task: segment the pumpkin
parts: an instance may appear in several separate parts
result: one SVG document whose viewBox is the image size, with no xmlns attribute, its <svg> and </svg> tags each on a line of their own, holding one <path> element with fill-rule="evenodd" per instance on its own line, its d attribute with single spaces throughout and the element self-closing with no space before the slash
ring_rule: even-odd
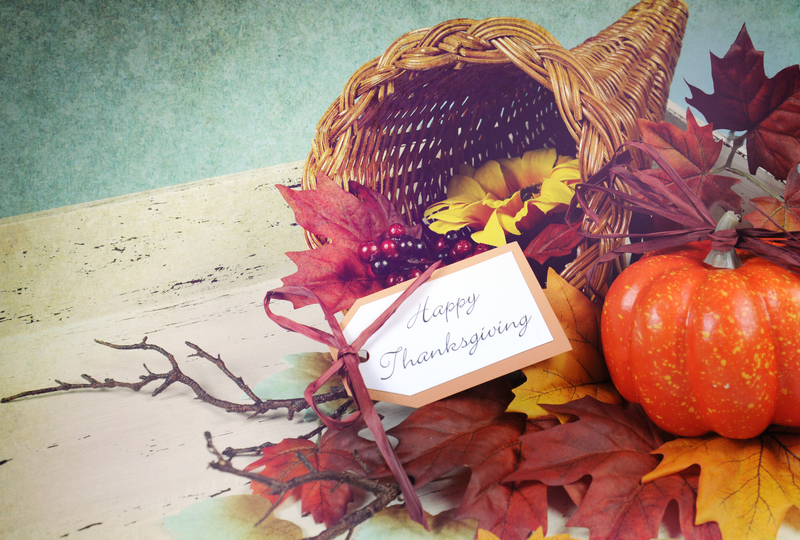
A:
<svg viewBox="0 0 800 540">
<path fill-rule="evenodd" d="M 603 350 L 613 382 L 625 400 L 641 404 L 650 418 L 664 430 L 682 436 L 698 436 L 711 431 L 730 438 L 748 438 L 758 436 L 771 424 L 800 426 L 800 276 L 758 257 L 738 251 L 742 266 L 735 269 L 719 269 L 703 262 L 710 249 L 710 242 L 706 241 L 649 254 L 623 271 L 610 287 L 604 303 L 601 324 Z"/>
</svg>

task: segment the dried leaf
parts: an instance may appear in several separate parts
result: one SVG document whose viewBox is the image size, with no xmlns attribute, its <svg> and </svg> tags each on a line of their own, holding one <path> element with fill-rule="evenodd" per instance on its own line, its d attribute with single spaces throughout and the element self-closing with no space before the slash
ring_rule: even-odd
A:
<svg viewBox="0 0 800 540">
<path fill-rule="evenodd" d="M 303 537 L 302 530 L 293 523 L 279 519 L 272 515 L 261 521 L 270 509 L 271 503 L 266 499 L 253 495 L 237 495 L 233 496 L 207 499 L 196 503 L 182 510 L 179 514 L 164 518 L 164 524 L 175 540 L 298 540 Z"/>
<path fill-rule="evenodd" d="M 794 65 L 784 69 L 771 79 L 767 78 L 764 71 L 763 52 L 755 50 L 744 25 L 734 43 L 722 59 L 711 54 L 712 76 L 715 93 L 708 95 L 689 84 L 693 96 L 686 101 L 698 109 L 718 129 L 727 129 L 735 131 L 747 131 L 747 148 L 750 173 L 754 174 L 759 166 L 780 178 L 785 178 L 790 168 L 800 160 L 800 67 Z"/>
<path fill-rule="evenodd" d="M 328 447 L 324 435 L 319 446 L 307 440 L 299 439 L 284 439 L 281 443 L 262 449 L 263 457 L 247 466 L 245 471 L 253 471 L 262 467 L 261 475 L 274 480 L 285 482 L 311 472 L 306 461 L 317 471 L 350 471 L 362 473 L 364 472 L 351 452 Z M 317 523 L 324 523 L 329 526 L 339 521 L 346 513 L 347 505 L 354 500 L 352 489 L 349 485 L 333 481 L 316 481 L 305 483 L 285 495 L 294 495 L 302 501 L 301 511 L 305 514 L 311 514 Z M 266 498 L 276 504 L 281 494 L 272 493 L 265 484 L 250 482 L 253 493 Z"/>
<path fill-rule="evenodd" d="M 544 228 L 528 245 L 524 251 L 526 257 L 534 260 L 540 264 L 544 264 L 549 258 L 564 256 L 570 254 L 583 238 L 571 227 L 565 223 L 551 223 Z"/>
<path fill-rule="evenodd" d="M 284 186 L 276 186 L 294 212 L 298 224 L 311 233 L 326 238 L 330 242 L 318 249 L 301 252 L 288 252 L 287 256 L 297 265 L 299 271 L 282 279 L 284 285 L 295 285 L 304 287 L 315 293 L 325 305 L 334 312 L 349 309 L 357 299 L 381 290 L 381 285 L 370 276 L 365 265 L 358 257 L 357 250 L 360 243 L 381 238 L 393 222 L 405 223 L 387 198 L 379 193 L 355 184 L 351 184 L 352 193 L 348 193 L 325 176 L 317 178 L 317 189 L 296 191 Z M 310 299 L 303 297 L 291 297 L 294 307 L 298 308 L 313 303 Z"/>
<path fill-rule="evenodd" d="M 415 487 L 420 488 L 445 476 L 463 469 L 470 469 L 470 480 L 457 512 L 457 518 L 476 518 L 480 527 L 503 535 L 504 540 L 524 539 L 529 531 L 546 524 L 547 503 L 545 486 L 532 482 L 500 484 L 503 478 L 514 471 L 522 456 L 519 437 L 526 430 L 538 430 L 542 427 L 526 422 L 523 416 L 504 412 L 511 398 L 510 385 L 501 378 L 417 409 L 400 424 L 386 432 L 400 441 L 395 450 L 406 472 L 414 479 Z M 388 476 L 388 469 L 378 455 L 374 444 L 354 436 L 352 429 L 332 437 L 337 447 L 355 450 L 369 469 L 371 478 Z"/>
<path fill-rule="evenodd" d="M 772 197 L 759 197 L 749 200 L 758 209 L 744 217 L 755 227 L 773 230 L 800 231 L 800 176 L 797 165 L 790 170 L 786 182 L 784 202 Z"/>
<path fill-rule="evenodd" d="M 692 192 L 696 194 L 709 209 L 716 204 L 725 210 L 741 211 L 742 198 L 730 188 L 741 182 L 738 178 L 711 174 L 721 151 L 723 143 L 714 139 L 712 124 L 700 128 L 690 110 L 687 110 L 687 128 L 685 132 L 679 128 L 666 122 L 656 123 L 641 119 L 637 121 L 643 140 L 658 150 L 686 183 Z M 680 193 L 677 187 L 673 185 L 664 171 L 655 169 L 641 172 L 645 175 L 655 176 L 665 182 L 676 193 Z"/>
<path fill-rule="evenodd" d="M 505 540 L 525 540 L 532 529 L 546 527 L 547 523 L 547 489 L 544 484 L 537 482 L 500 482 L 503 478 L 512 473 L 531 453 L 531 448 L 522 445 L 521 451 L 515 456 L 509 456 L 505 451 L 492 454 L 482 463 L 472 466 L 470 480 L 457 513 L 458 518 L 477 518 L 480 527 Z M 556 424 L 539 425 L 528 422 L 526 432 L 538 431 Z"/>
<path fill-rule="evenodd" d="M 591 396 L 608 403 L 621 403 L 621 398 L 613 385 L 603 357 L 600 339 L 600 323 L 601 307 L 591 301 L 582 293 L 563 279 L 550 268 L 545 294 L 572 345 L 572 350 L 523 369 L 527 381 L 513 390 L 515 397 L 508 408 L 508 412 L 521 412 L 533 418 L 552 414 L 539 405 L 565 403 L 586 396 Z"/>
<path fill-rule="evenodd" d="M 420 524 L 413 521 L 404 506 L 396 505 L 388 507 L 376 514 L 355 530 L 354 538 L 358 540 L 472 540 L 475 536 L 477 527 L 474 520 L 457 520 L 453 518 L 454 510 L 449 510 L 434 516 L 425 512 L 430 531 L 426 531 Z"/>
<path fill-rule="evenodd" d="M 573 484 L 588 475 L 592 480 L 575 514 L 567 521 L 567 526 L 586 527 L 590 529 L 592 539 L 635 539 L 656 537 L 669 501 L 674 499 L 678 504 L 681 518 L 680 525 L 685 539 L 718 537 L 713 525 L 693 526 L 695 493 L 690 478 L 674 476 L 657 485 L 641 485 L 640 479 L 655 468 L 658 460 L 650 453 L 663 444 L 666 434 L 650 421 L 640 406 L 634 404 L 625 409 L 618 405 L 606 404 L 587 397 L 567 404 L 546 406 L 552 413 L 575 415 L 579 420 L 548 429 L 523 435 L 520 441 L 536 450 L 506 481 L 539 481 L 552 486 Z"/>
<path fill-rule="evenodd" d="M 758 438 L 741 440 L 729 439 L 713 435 L 697 438 L 681 438 L 668 442 L 654 452 L 665 457 L 653 472 L 646 475 L 642 481 L 649 482 L 667 478 L 694 465 L 700 465 L 699 489 L 697 503 L 697 523 L 717 522 L 725 539 L 774 539 L 788 511 L 792 506 L 800 506 L 800 432 L 787 428 L 773 428 Z"/>
</svg>

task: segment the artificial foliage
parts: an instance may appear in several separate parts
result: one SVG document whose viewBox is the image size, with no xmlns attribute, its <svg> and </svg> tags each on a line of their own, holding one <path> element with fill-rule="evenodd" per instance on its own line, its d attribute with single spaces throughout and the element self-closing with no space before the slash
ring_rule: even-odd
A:
<svg viewBox="0 0 800 540">
<path fill-rule="evenodd" d="M 298 528 L 273 516 L 274 508 L 297 499 L 303 512 L 327 528 L 314 538 L 425 538 L 525 540 L 543 538 L 548 530 L 547 512 L 553 490 L 562 490 L 571 502 L 567 526 L 588 528 L 591 540 L 657 538 L 671 507 L 676 511 L 669 534 L 691 539 L 773 539 L 791 506 L 800 507 L 800 431 L 763 422 L 737 439 L 714 434 L 682 438 L 671 425 L 659 427 L 658 417 L 613 384 L 600 336 L 602 291 L 577 290 L 549 269 L 544 290 L 574 350 L 422 407 L 386 433 L 396 443 L 395 456 L 415 490 L 445 483 L 455 495 L 452 508 L 435 515 L 422 511 L 422 519 L 411 519 L 396 479 L 375 443 L 362 436 L 365 420 L 352 414 L 354 404 L 337 378 L 310 399 L 285 394 L 320 381 L 330 364 L 339 360 L 327 354 L 298 352 L 289 359 L 290 370 L 250 388 L 217 356 L 187 342 L 195 356 L 208 360 L 249 398 L 240 404 L 217 399 L 183 373 L 175 355 L 152 343 L 102 345 L 154 354 L 170 364 L 167 372 L 147 371 L 136 383 L 85 376 L 82 384 L 65 383 L 4 398 L 4 402 L 57 391 L 122 387 L 139 390 L 155 382 L 157 395 L 175 384 L 187 384 L 204 403 L 250 416 L 284 408 L 288 418 L 326 402 L 325 420 L 353 419 L 335 429 L 313 421 L 306 436 L 280 441 L 258 441 L 254 447 L 218 450 L 211 434 L 205 434 L 213 469 L 249 480 L 254 495 L 206 500 L 165 521 L 177 538 L 201 538 L 211 530 L 219 537 L 251 538 L 254 531 L 298 537 Z M 630 242 L 598 260 L 598 265 L 632 253 L 634 270 L 641 254 L 711 237 L 715 245 L 750 251 L 752 259 L 769 258 L 797 280 L 800 269 L 799 199 L 800 183 L 800 68 L 793 66 L 768 79 L 763 70 L 763 54 L 755 50 L 744 27 L 725 58 L 712 57 L 713 94 L 692 88 L 690 103 L 711 123 L 702 127 L 689 111 L 686 131 L 664 123 L 637 122 L 642 140 L 620 149 L 596 176 L 574 186 L 576 193 L 566 213 L 551 213 L 528 234 L 506 239 L 520 241 L 530 261 L 545 268 L 570 255 L 584 236 L 576 228 L 581 219 L 601 220 L 580 203 L 597 191 L 612 193 L 614 204 L 642 218 Z M 299 269 L 283 283 L 310 291 L 331 313 L 347 309 L 358 299 L 385 287 L 359 256 L 361 244 L 385 239 L 394 225 L 402 225 L 404 235 L 423 240 L 424 228 L 407 223 L 385 195 L 351 182 L 344 190 L 322 175 L 312 191 L 278 187 L 303 228 L 328 242 L 314 250 L 287 253 Z M 718 234 L 711 212 L 742 211 L 743 200 L 732 188 L 758 179 L 731 167 L 730 156 L 746 141 L 750 174 L 762 167 L 786 184 L 784 192 L 751 199 L 753 210 L 738 230 Z M 721 163 L 722 145 L 713 128 L 733 129 L 729 159 Z M 629 152 L 640 152 L 655 160 L 656 168 L 636 170 Z M 800 334 L 797 316 L 788 314 L 780 329 Z M 601 180 L 617 179 L 631 189 L 615 192 Z M 286 294 L 296 308 L 309 304 L 309 296 Z M 717 306 L 717 316 L 727 316 L 733 307 Z M 736 368 L 751 375 L 747 362 Z M 787 368 L 796 376 L 799 365 Z M 653 399 L 649 392 L 636 400 Z M 252 530 L 241 525 L 251 519 Z"/>
</svg>

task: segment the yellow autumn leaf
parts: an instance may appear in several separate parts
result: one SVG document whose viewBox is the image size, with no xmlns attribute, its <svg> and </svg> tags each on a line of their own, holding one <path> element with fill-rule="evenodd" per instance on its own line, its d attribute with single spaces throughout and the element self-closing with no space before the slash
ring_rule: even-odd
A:
<svg viewBox="0 0 800 540">
<path fill-rule="evenodd" d="M 539 404 L 561 404 L 587 396 L 591 396 L 606 403 L 621 403 L 621 398 L 613 385 L 603 357 L 600 339 L 600 328 L 601 306 L 593 303 L 582 293 L 563 279 L 553 270 L 549 269 L 545 294 L 572 345 L 572 350 L 523 369 L 527 381 L 514 390 L 515 397 L 508 407 L 508 412 L 526 413 L 530 419 L 551 414 Z"/>
<path fill-rule="evenodd" d="M 773 540 L 792 505 L 800 508 L 800 432 L 787 428 L 774 428 L 757 438 L 738 440 L 712 435 L 695 438 L 680 438 L 666 443 L 654 452 L 665 456 L 655 470 L 643 477 L 644 483 L 676 473 L 694 465 L 701 466 L 696 507 L 696 525 L 714 520 L 718 523 L 724 539 L 761 540 Z"/>
<path fill-rule="evenodd" d="M 491 532 L 483 529 L 478 529 L 478 533 L 475 540 L 502 540 Z M 542 527 L 540 527 L 530 535 L 527 540 L 544 540 L 545 538 Z M 547 539 L 554 540 L 578 540 L 568 534 L 562 533 L 546 537 Z"/>
</svg>

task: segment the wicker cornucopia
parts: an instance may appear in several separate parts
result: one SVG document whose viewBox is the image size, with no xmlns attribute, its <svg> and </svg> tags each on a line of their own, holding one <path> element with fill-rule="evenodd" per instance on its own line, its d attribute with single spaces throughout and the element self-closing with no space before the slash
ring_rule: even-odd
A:
<svg viewBox="0 0 800 540">
<path fill-rule="evenodd" d="M 608 28 L 571 50 L 564 49 L 545 29 L 527 20 L 506 18 L 458 19 L 402 35 L 379 57 L 367 63 L 349 79 L 341 95 L 320 119 L 303 174 L 303 189 L 314 189 L 318 173 L 324 173 L 345 187 L 352 180 L 384 193 L 411 222 L 419 222 L 426 207 L 445 198 L 445 185 L 463 162 L 477 167 L 486 160 L 522 155 L 526 151 L 547 146 L 578 157 L 583 180 L 604 165 L 622 142 L 639 137 L 635 118 L 662 121 L 688 15 L 687 5 L 681 0 L 644 0 Z M 620 241 L 585 241 L 562 275 L 577 287 L 586 286 L 585 273 L 592 262 Z M 583 224 L 584 231 L 626 233 L 630 217 L 613 209 L 601 195 L 591 201 L 594 210 L 606 219 L 600 228 L 588 221 Z M 594 286 L 601 290 L 611 277 L 611 266 L 594 273 Z M 321 239 L 305 234 L 309 247 L 320 246 Z"/>
</svg>

